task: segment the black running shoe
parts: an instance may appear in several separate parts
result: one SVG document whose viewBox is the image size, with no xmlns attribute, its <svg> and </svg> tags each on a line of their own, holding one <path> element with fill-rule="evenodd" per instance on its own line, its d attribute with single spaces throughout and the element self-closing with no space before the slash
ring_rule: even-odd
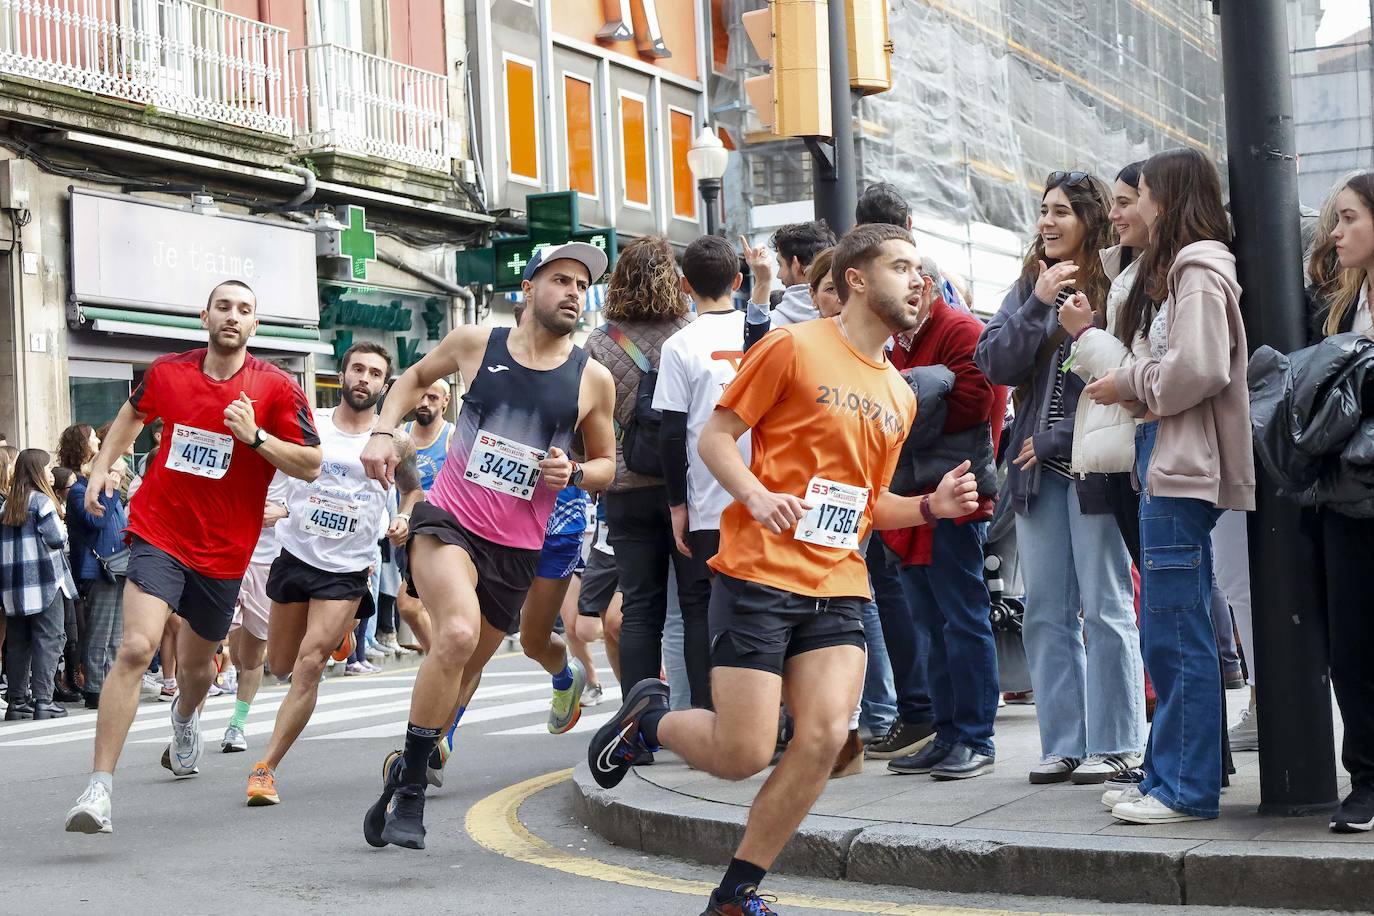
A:
<svg viewBox="0 0 1374 916">
<path fill-rule="evenodd" d="M 752 885 L 739 888 L 739 895 L 729 900 L 722 901 L 718 898 L 717 892 L 713 891 L 707 908 L 701 916 L 777 916 L 777 912 L 766 905 L 777 900 L 771 896 L 760 896 Z"/>
<path fill-rule="evenodd" d="M 402 785 L 403 758 L 402 751 L 391 751 L 383 763 L 383 788 L 380 798 L 368 810 L 365 816 L 363 828 L 365 840 L 373 847 L 384 847 L 389 842 L 382 838 L 387 819 L 387 810 L 397 789 Z"/>
<path fill-rule="evenodd" d="M 1374 828 L 1374 788 L 1363 786 L 1355 788 L 1341 804 L 1330 822 L 1330 830 L 1337 833 L 1352 833 L 1367 832 Z"/>
<path fill-rule="evenodd" d="M 381 836 L 383 842 L 406 848 L 419 850 L 425 848 L 425 828 L 423 822 L 425 802 L 425 783 L 403 785 L 396 790 L 390 810 L 386 812 L 385 824 Z"/>
<path fill-rule="evenodd" d="M 647 711 L 655 708 L 665 710 L 669 709 L 669 687 L 656 678 L 648 678 L 634 685 L 625 695 L 623 704 L 618 713 L 598 729 L 588 747 L 588 764 L 594 778 L 602 788 L 611 789 L 620 783 L 640 753 L 658 750 L 646 746 L 640 734 L 640 718 Z"/>
<path fill-rule="evenodd" d="M 1145 773 L 1143 769 L 1137 767 L 1120 771 L 1107 779 L 1104 785 L 1107 790 L 1119 790 L 1139 785 L 1145 778 Z"/>
</svg>

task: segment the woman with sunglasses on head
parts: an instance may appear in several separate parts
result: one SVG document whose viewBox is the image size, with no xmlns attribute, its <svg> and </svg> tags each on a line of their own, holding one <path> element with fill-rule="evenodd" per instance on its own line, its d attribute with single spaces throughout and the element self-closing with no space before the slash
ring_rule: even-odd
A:
<svg viewBox="0 0 1374 916">
<path fill-rule="evenodd" d="M 1142 565 L 1142 649 L 1158 698 L 1140 786 L 1106 793 L 1102 800 L 1119 820 L 1149 825 L 1218 817 L 1221 786 L 1223 725 L 1221 671 L 1211 612 L 1213 528 L 1224 509 L 1253 510 L 1255 482 L 1247 378 L 1247 351 L 1229 225 L 1216 166 L 1196 149 L 1177 149 L 1155 155 L 1142 167 L 1138 208 L 1150 231 L 1150 240 L 1125 309 L 1122 331 L 1132 341 L 1133 359 L 1125 367 L 1110 371 L 1087 387 L 1090 397 L 1099 404 L 1121 403 L 1145 421 L 1136 430 L 1136 474 L 1139 486 Z"/>
<path fill-rule="evenodd" d="M 1056 308 L 1075 293 L 1102 309 L 1111 285 L 1097 253 L 1112 244 L 1111 193 L 1100 180 L 1084 172 L 1053 172 L 1046 182 L 1037 234 L 1029 247 L 1021 277 L 982 334 L 974 358 L 992 383 L 1015 386 L 1016 415 L 1010 439 L 1013 457 L 1003 495 L 1016 515 L 1017 540 L 1027 592 L 1024 641 L 1037 708 L 1043 758 L 1028 776 L 1034 784 L 1070 781 L 1097 784 L 1140 763 L 1145 731 L 1143 680 L 1128 551 L 1113 516 L 1104 474 L 1073 474 L 1070 463 L 1076 413 L 1085 382 L 1065 367 L 1072 340 L 1058 324 Z"/>
</svg>

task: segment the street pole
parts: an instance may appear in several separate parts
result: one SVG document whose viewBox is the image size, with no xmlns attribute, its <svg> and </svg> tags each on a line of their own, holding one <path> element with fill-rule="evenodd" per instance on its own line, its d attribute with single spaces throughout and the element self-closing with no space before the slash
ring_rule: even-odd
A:
<svg viewBox="0 0 1374 916">
<path fill-rule="evenodd" d="M 1305 346 L 1302 262 L 1289 50 L 1283 0 L 1219 0 L 1232 212 L 1243 312 L 1250 348 L 1265 344 L 1287 353 Z M 1301 815 L 1329 809 L 1337 801 L 1323 578 L 1317 545 L 1306 533 L 1296 503 L 1278 497 L 1258 467 L 1257 510 L 1248 517 L 1260 738 L 1261 814 Z"/>
<path fill-rule="evenodd" d="M 807 145 L 812 154 L 815 198 L 815 217 L 826 221 L 838 237 L 844 235 L 853 225 L 857 197 L 852 102 L 849 73 L 846 12 L 847 4 L 842 0 L 828 0 L 830 98 L 833 142 L 829 143 L 817 138 L 806 138 Z"/>
<path fill-rule="evenodd" d="M 722 179 L 716 178 L 698 180 L 698 188 L 705 207 L 705 223 L 707 235 L 717 235 L 719 228 L 719 215 L 718 202 L 722 184 Z"/>
</svg>

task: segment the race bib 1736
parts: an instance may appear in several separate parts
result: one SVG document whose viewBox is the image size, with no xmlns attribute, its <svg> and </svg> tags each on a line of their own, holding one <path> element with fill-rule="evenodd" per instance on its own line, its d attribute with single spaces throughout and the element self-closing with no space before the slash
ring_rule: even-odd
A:
<svg viewBox="0 0 1374 916">
<path fill-rule="evenodd" d="M 166 463 L 167 469 L 212 479 L 222 479 L 229 469 L 233 453 L 234 439 L 231 435 L 211 432 L 175 423 L 170 438 L 170 449 Z"/>
<path fill-rule="evenodd" d="M 546 453 L 487 431 L 479 430 L 463 476 L 467 481 L 496 492 L 514 496 L 525 501 L 531 499 L 541 473 L 538 465 Z"/>
<path fill-rule="evenodd" d="M 816 477 L 811 480 L 802 499 L 812 506 L 795 527 L 795 539 L 820 546 L 848 550 L 857 549 L 859 529 L 868 498 L 868 490 Z"/>
</svg>

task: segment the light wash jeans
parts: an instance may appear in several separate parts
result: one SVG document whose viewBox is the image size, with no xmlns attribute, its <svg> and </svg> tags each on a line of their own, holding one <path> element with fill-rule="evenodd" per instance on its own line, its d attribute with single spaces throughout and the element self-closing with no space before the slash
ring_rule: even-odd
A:
<svg viewBox="0 0 1374 916">
<path fill-rule="evenodd" d="M 863 691 L 861 698 L 859 723 L 868 728 L 876 735 L 885 735 L 897 718 L 896 696 L 892 669 L 885 644 L 877 603 L 870 601 L 863 607 L 863 623 L 867 654 Z M 882 549 L 882 544 L 870 545 L 870 549 Z"/>
<path fill-rule="evenodd" d="M 691 693 L 684 656 L 684 628 L 678 596 L 675 569 L 669 563 L 667 591 L 667 606 L 662 641 L 662 656 L 670 690 L 670 705 L 673 710 L 691 709 Z"/>
<path fill-rule="evenodd" d="M 1026 596 L 1023 638 L 1034 692 L 1043 755 L 1080 758 L 1093 754 L 1142 753 L 1146 739 L 1143 672 L 1139 633 L 1134 613 L 1130 558 L 1112 514 L 1083 515 L 1073 481 L 1046 469 L 1027 515 L 1016 515 L 1016 532 Z"/>
<path fill-rule="evenodd" d="M 1253 632 L 1251 587 L 1248 548 L 1247 512 L 1230 510 L 1222 513 L 1212 534 L 1215 580 L 1226 597 L 1240 637 L 1251 686 L 1256 686 L 1256 659 Z"/>
</svg>

